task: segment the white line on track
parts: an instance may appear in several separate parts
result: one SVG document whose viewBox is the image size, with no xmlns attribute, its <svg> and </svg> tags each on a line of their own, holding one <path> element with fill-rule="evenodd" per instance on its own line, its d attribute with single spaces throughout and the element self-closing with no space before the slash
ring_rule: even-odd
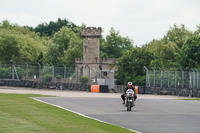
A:
<svg viewBox="0 0 200 133">
<path fill-rule="evenodd" d="M 51 103 L 46 102 L 36 98 L 30 97 L 33 99 L 37 101 L 51 105 L 57 107 L 68 111 L 73 113 L 77 114 L 86 118 L 92 119 L 100 122 L 112 125 L 119 126 L 117 125 L 103 121 L 95 118 L 93 118 L 89 116 L 76 112 L 69 109 L 65 108 L 61 106 L 56 105 Z M 123 127 L 121 127 L 137 133 L 141 133 L 141 132 L 127 128 Z"/>
</svg>

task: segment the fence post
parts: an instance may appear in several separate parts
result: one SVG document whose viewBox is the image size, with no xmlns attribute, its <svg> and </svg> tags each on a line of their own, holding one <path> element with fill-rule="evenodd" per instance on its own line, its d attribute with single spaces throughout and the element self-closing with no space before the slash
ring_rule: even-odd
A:
<svg viewBox="0 0 200 133">
<path fill-rule="evenodd" d="M 182 72 L 182 88 L 184 88 L 184 72 L 180 67 L 180 69 Z"/>
<path fill-rule="evenodd" d="M 191 68 L 192 72 L 192 88 L 195 88 L 195 74 L 196 74 L 194 70 L 194 69 Z"/>
<path fill-rule="evenodd" d="M 168 71 L 168 88 L 170 88 L 170 73 L 169 69 L 167 69 Z"/>
<path fill-rule="evenodd" d="M 150 87 L 149 77 L 148 73 L 148 69 L 144 66 L 144 67 L 146 70 L 146 88 L 147 86 Z"/>
<path fill-rule="evenodd" d="M 26 80 L 28 80 L 28 63 L 26 63 Z"/>
<path fill-rule="evenodd" d="M 63 63 L 64 69 L 64 80 L 66 80 L 66 67 Z"/>
<path fill-rule="evenodd" d="M 200 88 L 199 85 L 199 71 L 197 69 L 193 69 L 196 71 L 197 85 L 198 90 Z"/>
<path fill-rule="evenodd" d="M 195 72 L 195 76 L 194 76 L 196 81 L 195 82 L 196 86 L 195 84 L 196 88 L 198 88 L 198 72 L 195 68 L 194 70 Z"/>
<path fill-rule="evenodd" d="M 177 71 L 175 69 L 175 89 L 177 84 L 177 78 L 176 80 L 177 76 Z"/>
<path fill-rule="evenodd" d="M 153 69 L 154 76 L 153 81 L 153 85 L 155 88 L 155 70 L 152 66 L 151 68 Z"/>
<path fill-rule="evenodd" d="M 41 67 L 40 63 L 38 63 L 39 69 L 38 68 L 39 71 L 38 76 L 38 80 L 40 80 L 40 77 Z"/>
<path fill-rule="evenodd" d="M 14 79 L 14 64 L 12 60 L 10 60 L 11 64 L 11 67 L 12 71 L 11 69 L 12 79 Z"/>
<path fill-rule="evenodd" d="M 76 81 L 78 85 L 78 65 L 76 64 L 75 63 L 76 69 L 76 79 L 77 81 Z"/>
<path fill-rule="evenodd" d="M 16 68 L 12 60 L 9 61 L 12 63 L 12 79 L 14 79 L 14 74 L 16 74 L 17 79 L 19 82 L 19 79 Z"/>
<path fill-rule="evenodd" d="M 192 88 L 192 75 L 190 70 L 189 73 L 189 88 Z"/>
<path fill-rule="evenodd" d="M 160 72 L 161 70 L 160 77 L 160 86 L 162 89 L 162 70 L 159 66 Z"/>
<path fill-rule="evenodd" d="M 54 70 L 54 66 L 51 62 L 52 68 L 52 81 L 54 78 L 54 73 L 55 75 Z"/>
</svg>

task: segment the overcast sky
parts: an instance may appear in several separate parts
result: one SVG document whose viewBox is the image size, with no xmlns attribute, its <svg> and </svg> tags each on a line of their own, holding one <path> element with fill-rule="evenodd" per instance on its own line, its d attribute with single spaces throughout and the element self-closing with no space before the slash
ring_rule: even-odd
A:
<svg viewBox="0 0 200 133">
<path fill-rule="evenodd" d="M 196 30 L 196 26 L 200 24 L 200 0 L 0 0 L 0 22 L 7 19 L 10 23 L 17 24 L 21 26 L 25 26 L 25 25 L 34 27 L 43 22 L 57 21 L 57 18 L 66 19 L 80 26 L 83 22 L 87 26 L 98 27 L 102 27 L 104 32 L 103 33 L 104 36 L 108 34 L 111 27 L 120 32 L 123 37 L 128 37 L 134 41 L 134 45 L 140 46 L 146 43 L 148 43 L 154 39 L 159 39 L 163 37 L 169 29 L 169 27 L 175 24 L 184 24 L 188 29 L 192 31 Z"/>
</svg>

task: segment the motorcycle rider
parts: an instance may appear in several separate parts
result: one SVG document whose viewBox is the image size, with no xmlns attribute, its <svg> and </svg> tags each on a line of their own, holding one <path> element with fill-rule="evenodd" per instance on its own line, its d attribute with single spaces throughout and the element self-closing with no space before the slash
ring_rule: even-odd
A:
<svg viewBox="0 0 200 133">
<path fill-rule="evenodd" d="M 133 86 L 132 82 L 128 82 L 127 86 L 128 87 L 124 88 L 124 92 L 121 96 L 121 97 L 123 101 L 122 105 L 123 104 L 125 104 L 125 98 L 126 92 L 128 89 L 132 89 L 134 92 L 134 100 L 138 99 L 137 98 L 136 91 L 135 93 L 135 88 Z"/>
</svg>

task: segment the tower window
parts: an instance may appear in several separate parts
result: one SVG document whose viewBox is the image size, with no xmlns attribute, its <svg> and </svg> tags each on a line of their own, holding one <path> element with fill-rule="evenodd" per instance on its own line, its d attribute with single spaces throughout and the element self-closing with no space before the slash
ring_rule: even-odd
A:
<svg viewBox="0 0 200 133">
<path fill-rule="evenodd" d="M 107 76 L 107 72 L 103 72 L 103 76 Z"/>
</svg>

